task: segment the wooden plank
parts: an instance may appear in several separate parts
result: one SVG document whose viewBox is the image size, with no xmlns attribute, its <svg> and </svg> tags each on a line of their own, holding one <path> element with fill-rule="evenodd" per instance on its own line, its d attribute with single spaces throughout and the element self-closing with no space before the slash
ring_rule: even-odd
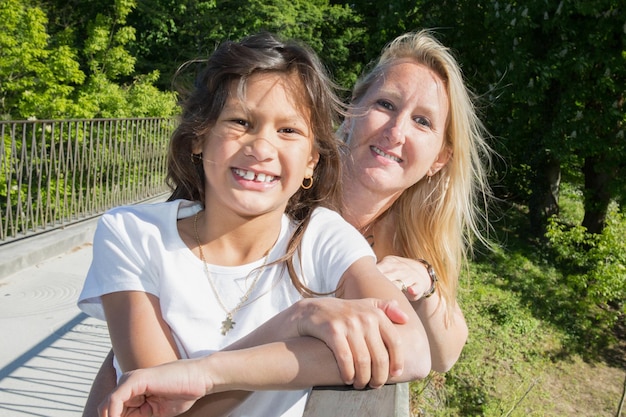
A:
<svg viewBox="0 0 626 417">
<path fill-rule="evenodd" d="M 315 387 L 309 397 L 303 417 L 330 417 L 334 416 L 349 417 L 409 417 L 409 391 L 407 383 L 386 385 L 379 389 L 355 390 L 348 386 Z"/>
</svg>

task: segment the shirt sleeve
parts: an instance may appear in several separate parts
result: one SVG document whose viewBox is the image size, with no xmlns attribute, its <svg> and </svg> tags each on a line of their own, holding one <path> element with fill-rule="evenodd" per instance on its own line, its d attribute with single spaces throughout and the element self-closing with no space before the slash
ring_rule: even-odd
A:
<svg viewBox="0 0 626 417">
<path fill-rule="evenodd" d="M 360 232 L 347 222 L 336 212 L 326 209 L 316 209 L 302 241 L 302 248 L 304 271 L 304 281 L 309 289 L 325 293 L 335 291 L 340 280 L 347 269 L 355 262 L 364 257 L 371 257 L 375 259 L 375 255 L 372 249 Z"/>
<path fill-rule="evenodd" d="M 149 257 L 150 250 L 149 228 L 142 224 L 139 216 L 131 210 L 120 208 L 106 213 L 100 219 L 94 236 L 93 247 L 93 259 L 87 274 L 83 288 L 78 301 L 78 307 L 88 315 L 104 320 L 105 319 L 100 296 L 110 293 L 120 291 L 142 291 L 158 295 L 158 287 Z"/>
</svg>

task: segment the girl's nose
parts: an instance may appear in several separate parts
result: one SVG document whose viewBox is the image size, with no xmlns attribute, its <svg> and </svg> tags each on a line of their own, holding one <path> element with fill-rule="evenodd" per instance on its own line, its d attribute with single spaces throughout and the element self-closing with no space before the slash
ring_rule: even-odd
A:
<svg viewBox="0 0 626 417">
<path fill-rule="evenodd" d="M 247 143 L 245 147 L 245 155 L 253 157 L 259 161 L 263 161 L 274 158 L 276 154 L 276 148 L 268 136 L 269 135 L 257 135 Z"/>
</svg>

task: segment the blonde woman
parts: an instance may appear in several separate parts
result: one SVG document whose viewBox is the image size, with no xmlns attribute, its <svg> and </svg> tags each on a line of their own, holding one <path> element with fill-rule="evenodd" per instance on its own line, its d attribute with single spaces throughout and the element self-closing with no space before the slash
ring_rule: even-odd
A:
<svg viewBox="0 0 626 417">
<path fill-rule="evenodd" d="M 345 156 L 343 173 L 344 191 L 343 216 L 367 237 L 379 260 L 378 268 L 401 288 L 412 302 L 427 331 L 431 351 L 432 369 L 443 372 L 448 370 L 457 360 L 467 337 L 467 327 L 456 299 L 459 272 L 474 239 L 486 240 L 481 233 L 486 199 L 490 194 L 486 176 L 486 165 L 491 151 L 485 141 L 485 131 L 476 113 L 470 92 L 464 83 L 460 67 L 449 50 L 428 31 L 403 34 L 386 46 L 377 62 L 357 83 L 353 91 L 350 112 L 339 131 L 351 151 Z"/>
</svg>

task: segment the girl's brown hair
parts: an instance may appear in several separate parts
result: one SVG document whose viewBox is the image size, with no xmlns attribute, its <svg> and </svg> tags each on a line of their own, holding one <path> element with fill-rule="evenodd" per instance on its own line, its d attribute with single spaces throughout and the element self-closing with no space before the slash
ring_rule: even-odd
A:
<svg viewBox="0 0 626 417">
<path fill-rule="evenodd" d="M 291 41 L 283 41 L 270 33 L 260 33 L 243 39 L 239 42 L 229 41 L 222 43 L 208 59 L 188 97 L 182 103 L 182 112 L 180 122 L 170 141 L 168 160 L 167 183 L 174 190 L 169 200 L 184 199 L 205 202 L 204 189 L 205 175 L 200 156 L 192 154 L 192 149 L 204 140 L 207 133 L 217 120 L 225 104 L 232 83 L 238 83 L 238 91 L 243 91 L 250 75 L 260 73 L 276 73 L 296 76 L 300 83 L 294 86 L 296 101 L 309 116 L 314 138 L 314 148 L 320 155 L 312 179 L 313 183 L 310 189 L 300 188 L 289 200 L 285 213 L 299 224 L 289 243 L 287 254 L 279 260 L 286 261 L 291 278 L 297 289 L 305 295 L 317 294 L 305 287 L 296 276 L 292 260 L 315 207 L 324 206 L 333 209 L 340 207 L 341 189 L 339 142 L 336 137 L 335 130 L 342 107 L 341 101 L 336 95 L 334 86 L 316 54 L 307 46 Z"/>
</svg>

